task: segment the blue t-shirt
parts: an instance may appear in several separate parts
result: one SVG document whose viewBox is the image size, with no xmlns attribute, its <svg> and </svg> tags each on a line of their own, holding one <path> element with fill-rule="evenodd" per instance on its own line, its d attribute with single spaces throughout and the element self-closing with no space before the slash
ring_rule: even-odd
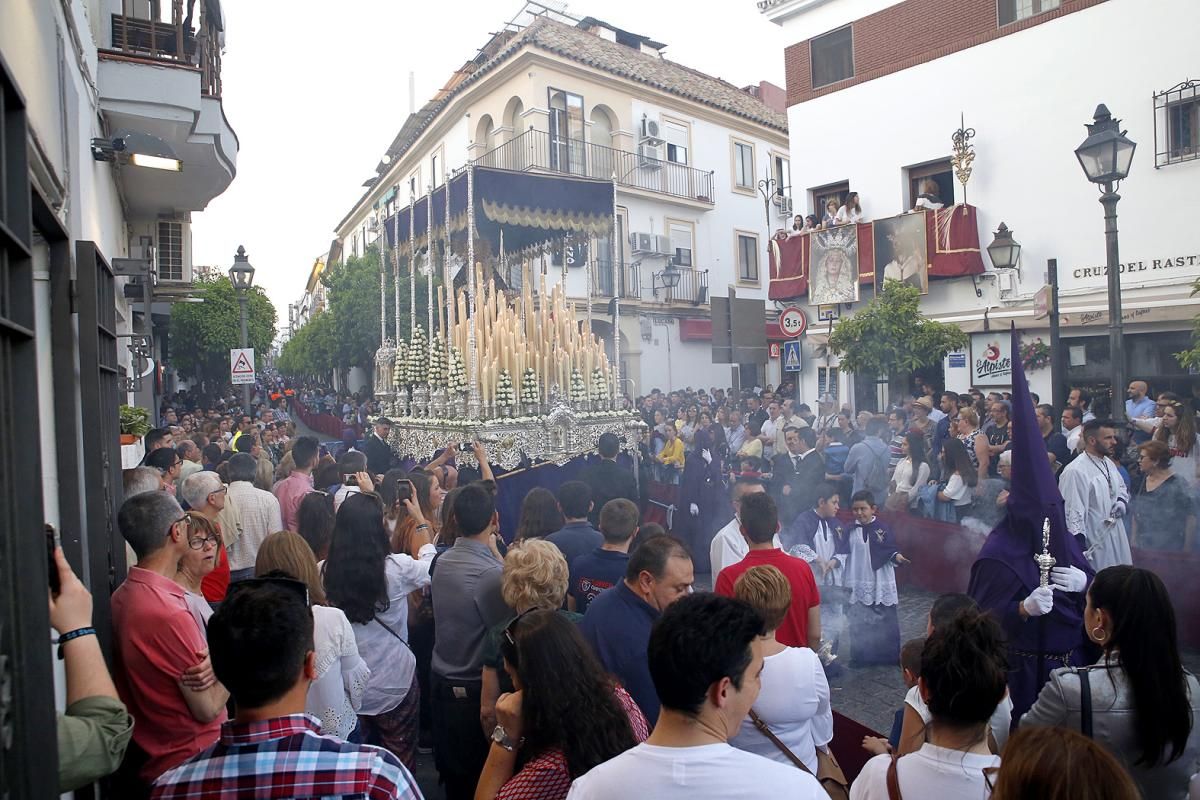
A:
<svg viewBox="0 0 1200 800">
<path fill-rule="evenodd" d="M 849 453 L 849 448 L 845 443 L 839 442 L 829 442 L 824 449 L 823 454 L 826 467 L 826 473 L 832 475 L 840 475 L 844 473 L 846 459 Z"/>
<path fill-rule="evenodd" d="M 602 535 L 585 520 L 568 523 L 558 531 L 545 537 L 546 540 L 557 546 L 564 556 L 568 566 L 577 558 L 582 555 L 590 552 L 601 545 L 603 541 Z"/>
<path fill-rule="evenodd" d="M 622 579 L 615 587 L 600 593 L 591 603 L 580 625 L 580 630 L 607 671 L 616 676 L 638 705 L 652 727 L 656 723 L 661 706 L 649 670 L 647 652 L 650 632 L 660 613 L 635 594 Z"/>
<path fill-rule="evenodd" d="M 591 552 L 577 557 L 570 565 L 569 593 L 575 600 L 577 612 L 584 613 L 593 599 L 603 591 L 612 587 L 623 580 L 629 558 L 629 554 L 597 548 Z"/>
</svg>

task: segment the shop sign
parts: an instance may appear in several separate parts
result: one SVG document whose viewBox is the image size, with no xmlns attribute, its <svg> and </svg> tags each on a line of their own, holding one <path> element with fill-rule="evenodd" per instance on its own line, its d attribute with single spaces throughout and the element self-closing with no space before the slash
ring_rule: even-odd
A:
<svg viewBox="0 0 1200 800">
<path fill-rule="evenodd" d="M 972 365 L 971 386 L 1008 386 L 1012 384 L 1013 366 L 1013 355 L 1011 351 L 1011 336 L 1007 331 L 978 333 L 971 336 L 971 361 Z"/>
<path fill-rule="evenodd" d="M 1188 255 L 1180 255 L 1134 261 L 1119 264 L 1119 273 L 1125 277 L 1132 275 L 1142 278 L 1149 279 L 1160 275 L 1161 271 L 1200 266 L 1200 253 Z M 1075 268 L 1072 273 L 1076 279 L 1091 278 L 1096 282 L 1106 280 L 1108 271 L 1106 265 Z"/>
</svg>

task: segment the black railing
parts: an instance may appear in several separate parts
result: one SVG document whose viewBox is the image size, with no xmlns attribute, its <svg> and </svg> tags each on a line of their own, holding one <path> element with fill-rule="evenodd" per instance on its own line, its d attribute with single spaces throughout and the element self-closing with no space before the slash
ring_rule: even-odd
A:
<svg viewBox="0 0 1200 800">
<path fill-rule="evenodd" d="M 673 267 L 679 282 L 672 288 L 667 288 L 662 274 L 663 270 L 652 273 L 651 298 L 660 302 L 672 302 L 689 303 L 696 306 L 708 304 L 709 274 L 707 270 Z"/>
<path fill-rule="evenodd" d="M 621 185 L 714 205 L 714 174 L 681 164 L 583 141 L 553 136 L 544 131 L 530 129 L 472 161 L 476 165 L 518 171 L 545 170 L 602 179 L 614 178 Z"/>
<path fill-rule="evenodd" d="M 591 289 L 593 298 L 610 298 L 614 296 L 614 278 L 618 277 L 620 281 L 620 298 L 625 299 L 642 299 L 641 272 L 641 263 L 623 263 L 619 265 L 619 273 L 614 273 L 612 262 L 602 260 L 594 263 L 592 269 L 592 284 Z"/>
<path fill-rule="evenodd" d="M 1165 91 L 1154 94 L 1155 167 L 1194 160 L 1200 158 L 1200 81 L 1190 80 L 1181 83 Z"/>
</svg>

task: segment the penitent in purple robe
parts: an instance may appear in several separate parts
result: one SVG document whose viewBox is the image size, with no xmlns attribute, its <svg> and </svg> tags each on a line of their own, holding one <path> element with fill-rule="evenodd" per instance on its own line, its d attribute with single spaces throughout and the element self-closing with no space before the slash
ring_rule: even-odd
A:
<svg viewBox="0 0 1200 800">
<path fill-rule="evenodd" d="M 711 441 L 708 431 L 702 428 L 696 431 L 694 449 L 686 458 L 679 486 L 677 509 L 673 516 L 672 534 L 684 543 L 692 555 L 694 568 L 697 573 L 710 571 L 709 559 L 710 543 L 717 529 L 717 520 L 729 518 L 720 514 L 723 499 L 727 496 L 722 478 L 720 457 L 711 449 Z M 710 450 L 711 462 L 706 462 L 701 454 L 704 449 Z M 691 515 L 690 506 L 694 502 L 700 511 L 696 517 Z"/>
<path fill-rule="evenodd" d="M 1022 620 L 1017 606 L 1039 585 L 1040 574 L 1033 556 L 1043 551 L 1043 521 L 1050 520 L 1049 550 L 1059 566 L 1073 565 L 1084 571 L 1090 579 L 1094 574 L 1078 541 L 1067 531 L 1063 500 L 1050 470 L 1021 362 L 1013 359 L 1013 479 L 1004 519 L 991 531 L 973 566 L 967 592 L 984 610 L 992 612 L 1007 636 L 1009 668 L 1008 686 L 1013 705 L 1013 726 L 1032 705 L 1052 670 L 1066 666 L 1085 666 L 1093 662 L 1083 628 L 1083 614 L 1086 603 L 1085 592 L 1067 594 L 1055 589 L 1053 609 L 1046 616 Z M 1014 328 L 1013 347 L 1019 349 L 1019 338 Z"/>
</svg>

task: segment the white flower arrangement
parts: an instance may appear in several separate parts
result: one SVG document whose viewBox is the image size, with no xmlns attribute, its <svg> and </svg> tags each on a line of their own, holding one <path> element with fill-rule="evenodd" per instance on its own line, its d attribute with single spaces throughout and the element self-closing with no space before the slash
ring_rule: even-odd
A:
<svg viewBox="0 0 1200 800">
<path fill-rule="evenodd" d="M 428 350 L 424 332 L 419 324 L 415 329 L 408 350 L 408 367 L 406 373 L 406 383 L 417 384 L 425 383 L 428 369 L 427 350 Z"/>
<path fill-rule="evenodd" d="M 447 368 L 446 349 L 440 332 L 434 335 L 429 348 L 429 359 L 428 380 L 430 384 L 436 387 L 445 385 L 447 378 Z"/>
<path fill-rule="evenodd" d="M 587 401 L 588 395 L 583 378 L 578 369 L 573 369 L 570 376 L 570 399 L 573 404 L 581 404 Z"/>
<path fill-rule="evenodd" d="M 511 377 L 507 369 L 501 369 L 497 381 L 495 400 L 497 406 L 502 407 L 510 407 L 515 401 L 515 395 L 512 382 Z"/>
<path fill-rule="evenodd" d="M 531 367 L 527 367 L 522 378 L 522 402 L 527 405 L 536 405 L 540 404 L 540 389 L 536 371 Z"/>
<path fill-rule="evenodd" d="M 591 400 L 595 403 L 603 403 L 608 394 L 608 386 L 601 368 L 598 366 L 593 369 L 591 379 Z"/>
<path fill-rule="evenodd" d="M 451 396 L 457 396 L 466 390 L 466 374 L 462 354 L 458 347 L 450 346 L 448 353 L 448 365 L 446 383 Z"/>
<path fill-rule="evenodd" d="M 402 339 L 397 342 L 393 372 L 393 385 L 397 387 L 403 386 L 406 382 L 407 360 L 407 343 Z"/>
</svg>

